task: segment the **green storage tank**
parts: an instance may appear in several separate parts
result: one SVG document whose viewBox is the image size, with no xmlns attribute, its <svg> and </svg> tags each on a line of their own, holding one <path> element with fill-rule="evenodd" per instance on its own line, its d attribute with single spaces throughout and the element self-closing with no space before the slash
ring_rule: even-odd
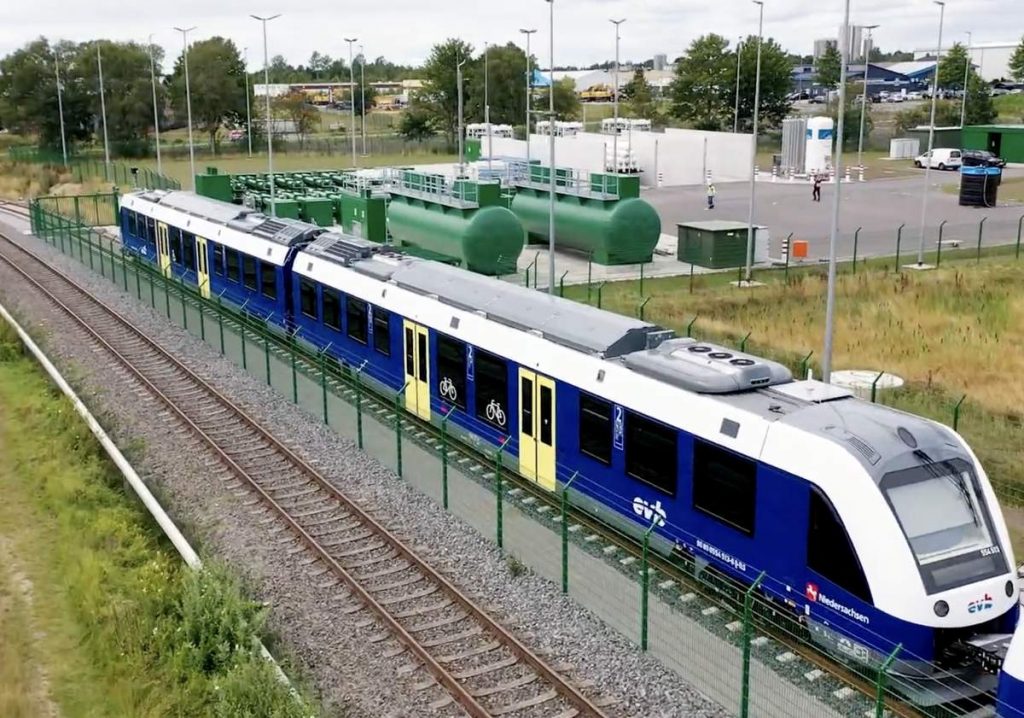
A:
<svg viewBox="0 0 1024 718">
<path fill-rule="evenodd" d="M 678 223 L 678 235 L 677 258 L 681 261 L 699 266 L 718 269 L 745 266 L 747 253 L 748 223 L 720 220 Z"/>
<path fill-rule="evenodd" d="M 329 227 L 334 224 L 333 213 L 333 204 L 330 198 L 324 197 L 314 197 L 306 196 L 298 200 L 299 208 L 299 215 L 302 220 L 315 224 L 321 227 Z"/>
<path fill-rule="evenodd" d="M 557 189 L 556 194 L 555 241 L 558 248 L 577 250 L 590 255 L 595 263 L 606 265 L 650 262 L 661 233 L 661 221 L 657 212 L 649 203 L 639 198 L 639 178 L 629 177 L 595 175 L 591 180 L 591 191 L 578 192 L 571 188 Z M 511 207 L 528 232 L 530 242 L 548 243 L 550 195 L 545 183 L 527 182 L 518 185 Z M 546 168 L 540 168 L 545 177 L 550 177 Z"/>
<path fill-rule="evenodd" d="M 196 174 L 195 179 L 195 190 L 197 194 L 225 202 L 233 202 L 231 175 L 225 174 L 219 174 L 216 167 L 207 167 L 205 174 Z"/>
</svg>

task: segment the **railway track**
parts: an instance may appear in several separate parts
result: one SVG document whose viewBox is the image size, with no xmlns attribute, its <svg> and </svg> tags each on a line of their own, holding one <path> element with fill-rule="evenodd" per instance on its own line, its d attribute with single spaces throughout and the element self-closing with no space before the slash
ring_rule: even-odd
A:
<svg viewBox="0 0 1024 718">
<path fill-rule="evenodd" d="M 285 523 L 297 541 L 294 551 L 307 551 L 318 575 L 328 577 L 325 586 L 338 583 L 347 594 L 346 613 L 370 610 L 387 630 L 370 638 L 374 644 L 397 638 L 401 646 L 385 651 L 390 655 L 408 653 L 408 672 L 425 671 L 430 677 L 416 688 L 439 684 L 447 692 L 431 705 L 439 710 L 452 703 L 473 717 L 508 716 L 512 718 L 602 716 L 609 702 L 588 698 L 574 681 L 544 661 L 387 530 L 249 416 L 115 312 L 62 273 L 0 234 L 0 263 L 10 267 L 61 310 L 67 321 L 86 333 L 91 341 L 112 357 L 204 443 L 237 484 L 250 491 L 272 519 Z"/>
<path fill-rule="evenodd" d="M 30 216 L 29 210 L 27 206 L 19 202 L 6 200 L 0 200 L 0 213 L 4 213 L 16 216 L 23 219 L 28 219 Z"/>
</svg>

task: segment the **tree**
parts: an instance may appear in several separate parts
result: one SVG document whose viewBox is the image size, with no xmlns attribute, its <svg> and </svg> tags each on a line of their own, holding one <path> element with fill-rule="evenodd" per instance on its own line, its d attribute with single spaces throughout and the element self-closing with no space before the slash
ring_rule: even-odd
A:
<svg viewBox="0 0 1024 718">
<path fill-rule="evenodd" d="M 306 137 L 315 128 L 319 115 L 315 107 L 309 104 L 305 93 L 298 91 L 289 93 L 274 100 L 274 115 L 278 116 L 283 114 L 293 123 L 298 140 L 300 149 L 303 148 Z"/>
<path fill-rule="evenodd" d="M 938 88 L 962 91 L 964 87 L 964 73 L 968 74 L 965 124 L 984 124 L 994 121 L 997 115 L 987 84 L 980 77 L 972 66 L 968 68 L 968 54 L 965 47 L 957 42 L 941 60 L 938 67 Z M 953 124 L 959 125 L 959 115 Z"/>
<path fill-rule="evenodd" d="M 358 78 L 355 85 L 353 98 L 355 113 L 361 117 L 376 105 L 377 92 L 373 85 L 368 82 L 364 86 Z"/>
<path fill-rule="evenodd" d="M 1011 77 L 1018 82 L 1024 82 L 1024 36 L 1022 36 L 1020 44 L 1015 49 L 1010 58 L 1008 66 Z"/>
<path fill-rule="evenodd" d="M 633 77 L 621 90 L 620 95 L 627 98 L 630 111 L 636 118 L 654 119 L 656 112 L 656 106 L 653 101 L 651 88 L 646 80 L 643 69 L 638 67 L 635 71 Z"/>
<path fill-rule="evenodd" d="M 789 115 L 792 103 L 788 98 L 791 91 L 791 66 L 786 58 L 785 53 L 773 38 L 765 38 L 762 44 L 761 57 L 761 76 L 759 125 L 760 129 L 777 127 Z M 739 120 L 741 127 L 751 127 L 754 102 L 757 59 L 757 36 L 748 36 L 743 42 L 740 54 Z M 734 86 L 736 59 L 734 54 L 730 61 L 730 81 Z"/>
<path fill-rule="evenodd" d="M 968 82 L 965 125 L 988 124 L 995 121 L 998 114 L 991 96 L 989 86 L 977 73 L 972 70 Z"/>
<path fill-rule="evenodd" d="M 308 62 L 308 68 L 313 80 L 323 79 L 332 64 L 332 60 L 328 55 L 319 53 L 318 51 L 313 51 Z"/>
<path fill-rule="evenodd" d="M 436 134 L 432 113 L 421 107 L 413 107 L 403 113 L 398 132 L 405 140 L 421 143 Z"/>
<path fill-rule="evenodd" d="M 973 70 L 967 70 L 968 54 L 965 46 L 956 42 L 941 59 L 938 66 L 938 87 L 947 90 L 963 91 L 965 72 L 973 72 Z"/>
<path fill-rule="evenodd" d="M 930 103 L 923 103 L 921 107 L 900 111 L 895 118 L 895 128 L 897 135 L 918 127 L 927 127 L 930 120 Z M 959 126 L 960 110 L 960 102 L 938 101 L 936 104 L 935 127 Z"/>
<path fill-rule="evenodd" d="M 855 82 L 848 82 L 846 88 L 844 119 L 844 130 L 842 140 L 844 150 L 855 149 L 858 145 L 860 134 L 861 102 L 856 99 L 861 93 L 862 88 L 860 84 Z M 870 102 L 864 107 L 864 137 L 866 142 L 873 128 L 873 121 Z M 829 106 L 829 115 L 834 122 L 834 126 L 838 129 L 838 101 Z"/>
<path fill-rule="evenodd" d="M 469 71 L 466 96 L 470 99 L 465 108 L 467 121 L 484 121 L 484 77 L 486 69 L 488 90 L 487 97 L 490 107 L 490 119 L 491 123 L 522 124 L 525 116 L 526 90 L 525 86 L 526 70 L 526 57 L 524 51 L 512 42 L 502 46 L 489 46 L 486 51 L 486 67 L 483 54 L 475 61 Z"/>
<path fill-rule="evenodd" d="M 472 45 L 461 40 L 452 38 L 434 46 L 422 70 L 422 77 L 425 86 L 419 96 L 425 109 L 430 112 L 436 124 L 445 135 L 450 146 L 454 146 L 458 120 L 458 101 L 457 68 L 459 63 L 471 61 L 473 54 Z"/>
<path fill-rule="evenodd" d="M 580 115 L 580 101 L 575 89 L 574 82 L 569 78 L 564 78 L 555 82 L 554 89 L 554 109 L 557 120 L 565 121 L 577 119 Z M 550 91 L 546 88 L 539 93 L 536 102 L 531 106 L 537 109 L 546 110 L 550 105 L 549 95 Z"/>
<path fill-rule="evenodd" d="M 815 70 L 816 74 L 815 79 L 818 84 L 830 90 L 837 88 L 840 82 L 842 61 L 840 51 L 833 45 L 829 44 L 825 52 L 818 60 L 815 66 Z"/>
<path fill-rule="evenodd" d="M 246 108 L 245 83 L 244 79 L 245 69 L 237 48 L 233 42 L 218 36 L 191 44 L 188 54 L 192 113 L 194 123 L 204 132 L 208 133 L 211 150 L 216 151 L 219 131 L 226 122 L 240 123 L 244 121 Z M 178 57 L 173 72 L 168 81 L 171 103 L 177 119 L 184 120 L 186 116 L 186 100 L 183 55 Z"/>
<path fill-rule="evenodd" d="M 723 37 L 713 33 L 696 38 L 675 67 L 675 76 L 669 88 L 672 115 L 701 129 L 719 130 L 730 112 L 731 104 L 728 99 L 735 76 L 735 55 L 730 61 L 730 53 L 725 52 L 729 42 Z"/>
</svg>

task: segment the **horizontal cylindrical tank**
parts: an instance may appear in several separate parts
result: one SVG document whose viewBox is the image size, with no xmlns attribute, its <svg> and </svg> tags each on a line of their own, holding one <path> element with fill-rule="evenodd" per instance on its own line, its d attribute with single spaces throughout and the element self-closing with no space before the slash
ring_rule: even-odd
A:
<svg viewBox="0 0 1024 718">
<path fill-rule="evenodd" d="M 557 194 L 555 240 L 556 248 L 570 249 L 591 255 L 594 262 L 608 265 L 650 262 L 661 232 L 661 220 L 656 210 L 643 199 L 633 198 L 610 201 L 568 194 Z M 512 209 L 527 231 L 531 242 L 548 242 L 550 204 L 548 192 L 520 187 L 513 200 Z"/>
<path fill-rule="evenodd" d="M 389 230 L 398 245 L 411 245 L 436 254 L 458 259 L 463 267 L 475 272 L 492 275 L 516 272 L 516 262 L 524 246 L 524 230 L 519 220 L 509 209 L 499 206 L 463 209 L 441 204 L 426 203 L 393 195 L 387 210 Z"/>
</svg>

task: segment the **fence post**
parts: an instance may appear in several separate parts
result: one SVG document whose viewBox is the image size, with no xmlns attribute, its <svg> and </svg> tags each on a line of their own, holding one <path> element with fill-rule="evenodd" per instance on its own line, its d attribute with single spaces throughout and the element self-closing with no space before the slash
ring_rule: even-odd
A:
<svg viewBox="0 0 1024 718">
<path fill-rule="evenodd" d="M 510 441 L 512 437 L 508 436 L 499 447 L 496 453 L 495 464 L 496 488 L 496 529 L 497 543 L 499 550 L 503 550 L 503 488 L 502 465 L 502 456 L 505 448 Z"/>
<path fill-rule="evenodd" d="M 361 374 L 366 365 L 368 360 L 365 360 L 356 370 L 356 388 L 357 410 L 357 446 L 361 451 L 364 446 L 363 421 L 362 402 L 362 381 Z"/>
<path fill-rule="evenodd" d="M 1015 258 L 1019 259 L 1020 255 L 1020 251 L 1022 234 L 1022 227 L 1024 227 L 1024 214 L 1019 219 L 1018 223 L 1018 227 L 1015 250 Z"/>
<path fill-rule="evenodd" d="M 899 226 L 897 232 L 895 267 L 896 271 L 899 272 L 901 271 L 900 259 L 900 250 L 902 234 L 902 231 L 905 226 L 905 223 Z"/>
<path fill-rule="evenodd" d="M 884 371 L 881 371 L 875 378 L 872 382 L 871 387 L 871 403 L 876 403 L 877 387 L 878 383 L 884 375 Z"/>
<path fill-rule="evenodd" d="M 401 389 L 396 393 L 394 401 L 395 422 L 396 444 L 396 459 L 397 475 L 400 479 L 403 478 L 402 448 L 401 413 L 400 400 L 409 384 L 409 380 L 406 380 Z"/>
<path fill-rule="evenodd" d="M 651 301 L 652 297 L 646 297 L 643 301 L 639 306 L 638 311 L 639 318 L 642 322 L 644 319 L 644 310 L 647 304 Z"/>
<path fill-rule="evenodd" d="M 297 327 L 289 336 L 290 359 L 292 378 L 292 386 L 293 404 L 298 404 L 297 389 L 297 374 L 295 348 L 298 333 L 301 331 L 301 327 Z"/>
<path fill-rule="evenodd" d="M 700 315 L 695 315 L 687 325 L 686 334 L 687 338 L 692 337 L 692 331 L 693 327 L 699 316 Z"/>
<path fill-rule="evenodd" d="M 81 225 L 81 220 L 80 205 L 79 196 L 76 195 L 74 198 L 74 209 L 76 227 Z"/>
<path fill-rule="evenodd" d="M 94 272 L 94 256 L 92 240 L 91 235 L 91 231 L 87 231 L 85 235 L 86 239 L 89 249 L 89 262 L 90 270 Z"/>
<path fill-rule="evenodd" d="M 197 308 L 199 313 L 200 327 L 200 337 L 204 344 L 206 340 L 204 302 L 200 292 L 200 296 L 197 301 Z"/>
<path fill-rule="evenodd" d="M 137 300 L 141 302 L 141 282 L 139 264 L 139 258 L 133 255 L 133 263 L 135 270 L 135 275 L 137 291 Z"/>
<path fill-rule="evenodd" d="M 648 645 L 649 613 L 649 579 L 648 562 L 650 535 L 657 524 L 659 517 L 655 516 L 643 537 L 641 568 L 641 650 L 646 652 Z"/>
<path fill-rule="evenodd" d="M 639 294 L 641 298 L 644 296 L 644 263 L 642 262 L 640 263 L 639 286 Z"/>
<path fill-rule="evenodd" d="M 166 273 L 162 271 L 161 274 L 163 282 L 163 290 L 165 294 L 165 305 L 166 315 L 169 321 L 170 317 L 170 299 L 169 294 L 170 294 L 168 277 Z"/>
<path fill-rule="evenodd" d="M 742 672 L 740 718 L 746 718 L 749 714 L 749 696 L 751 645 L 753 629 L 752 616 L 752 611 L 754 594 L 764 579 L 766 572 L 762 571 L 754 582 L 744 594 L 744 605 L 742 647 Z"/>
<path fill-rule="evenodd" d="M 564 280 L 569 270 L 565 270 L 559 279 L 559 296 L 564 298 Z"/>
<path fill-rule="evenodd" d="M 268 386 L 272 386 L 272 382 L 270 362 L 269 335 L 269 322 L 274 312 L 270 312 L 264 321 L 264 329 L 263 338 L 265 358 L 265 372 L 266 382 Z"/>
<path fill-rule="evenodd" d="M 597 286 L 597 308 L 600 309 L 602 305 L 602 292 L 605 282 L 603 282 Z"/>
<path fill-rule="evenodd" d="M 449 507 L 448 478 L 448 457 L 447 434 L 447 422 L 450 415 L 455 407 L 451 406 L 443 415 L 441 423 L 441 453 L 442 475 L 442 504 L 446 511 Z"/>
<path fill-rule="evenodd" d="M 588 252 L 588 264 L 587 287 L 587 303 L 589 304 L 591 301 L 592 268 L 593 252 L 592 250 Z"/>
<path fill-rule="evenodd" d="M 247 369 L 246 331 L 245 327 L 246 321 L 246 317 L 245 308 L 250 301 L 248 298 L 239 309 L 239 326 L 241 341 L 243 371 Z"/>
<path fill-rule="evenodd" d="M 689 294 L 693 294 L 694 267 L 695 265 L 691 262 L 689 270 Z"/>
<path fill-rule="evenodd" d="M 330 343 L 319 352 L 319 365 L 321 377 L 322 401 L 322 415 L 324 424 L 329 426 L 329 413 L 327 383 L 326 358 L 328 350 L 333 343 Z"/>
<path fill-rule="evenodd" d="M 101 272 L 101 277 L 106 278 L 105 269 L 104 254 L 103 256 L 102 238 L 99 238 L 97 245 L 99 249 L 100 266 Z M 91 229 L 89 234 L 92 235 Z"/>
<path fill-rule="evenodd" d="M 219 336 L 220 352 L 223 357 L 225 350 L 223 319 L 222 299 L 223 289 L 222 292 L 217 295 L 217 310 L 218 322 Z M 150 283 L 152 292 L 153 283 L 151 279 Z"/>
<path fill-rule="evenodd" d="M 562 570 L 562 593 L 567 595 L 569 587 L 569 554 L 568 531 L 568 517 L 569 491 L 572 483 L 577 477 L 579 472 L 577 470 L 564 486 L 560 497 L 561 509 L 561 544 L 562 552 L 561 556 Z"/>
<path fill-rule="evenodd" d="M 960 417 L 961 407 L 965 400 L 967 396 L 965 393 L 955 405 L 953 411 L 953 427 L 954 431 L 958 430 L 959 419 Z"/>
<path fill-rule="evenodd" d="M 806 356 L 804 356 L 800 363 L 800 372 L 799 379 L 806 379 L 808 374 L 809 365 L 809 361 L 814 352 L 812 349 Z"/>
<path fill-rule="evenodd" d="M 741 340 L 739 346 L 740 351 L 745 352 L 746 350 L 746 344 L 748 340 L 752 333 L 753 332 L 748 332 Z"/>
<path fill-rule="evenodd" d="M 128 286 L 127 267 L 125 257 L 125 251 L 123 245 L 118 249 L 120 249 L 121 261 L 122 265 L 123 285 L 125 293 L 129 292 L 128 291 Z"/>
<path fill-rule="evenodd" d="M 182 307 L 183 323 L 183 327 L 186 331 L 188 330 L 187 311 L 185 295 L 185 291 L 184 270 L 183 273 L 179 278 L 179 291 Z M 112 261 L 112 270 L 113 268 L 113 257 L 111 257 Z"/>
<path fill-rule="evenodd" d="M 895 660 L 897 655 L 901 650 L 903 644 L 898 644 L 882 663 L 879 670 L 876 686 L 875 718 L 883 718 L 885 705 L 884 697 L 887 672 Z"/>
<path fill-rule="evenodd" d="M 983 228 L 984 224 L 987 219 L 987 216 L 981 219 L 979 223 L 977 248 L 976 263 L 980 263 L 981 255 L 981 250 L 983 234 Z"/>
<path fill-rule="evenodd" d="M 786 242 L 787 250 L 785 258 L 784 271 L 784 278 L 788 281 L 788 274 L 790 263 L 790 259 L 792 252 L 792 241 L 793 231 L 787 237 Z M 691 275 L 692 273 L 692 266 L 691 268 Z"/>
<path fill-rule="evenodd" d="M 938 268 L 941 264 L 941 255 L 943 238 L 944 226 L 947 222 L 947 220 L 943 220 L 940 224 L 938 230 L 937 250 L 936 261 L 936 267 Z"/>
<path fill-rule="evenodd" d="M 857 270 L 857 259 L 859 239 L 859 234 L 863 227 L 857 226 L 859 227 L 855 230 L 853 246 L 853 257 L 852 261 L 853 269 L 853 273 L 856 274 Z"/>
</svg>

